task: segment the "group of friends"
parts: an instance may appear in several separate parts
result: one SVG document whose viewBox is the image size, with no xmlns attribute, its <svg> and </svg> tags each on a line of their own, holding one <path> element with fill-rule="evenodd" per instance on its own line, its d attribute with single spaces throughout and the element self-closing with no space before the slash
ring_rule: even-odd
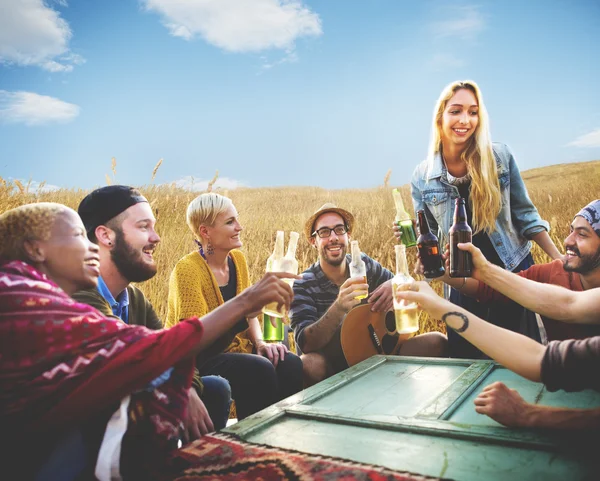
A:
<svg viewBox="0 0 600 481">
<path fill-rule="evenodd" d="M 28 463 L 19 467 L 25 479 L 73 479 L 150 478 L 168 466 L 168 453 L 185 443 L 226 426 L 233 398 L 239 420 L 347 368 L 339 337 L 344 318 L 365 293 L 372 310 L 383 312 L 392 309 L 392 272 L 363 253 L 367 278 L 350 278 L 348 248 L 356 220 L 351 212 L 325 203 L 304 224 L 305 239 L 317 250 L 318 260 L 300 275 L 270 272 L 251 286 L 237 210 L 229 198 L 213 192 L 200 195 L 189 204 L 185 218 L 198 247 L 178 261 L 170 276 L 167 319 L 160 319 L 142 292 L 132 284 L 150 280 L 158 270 L 153 254 L 160 241 L 152 208 L 140 192 L 129 186 L 107 186 L 87 194 L 76 211 L 57 203 L 30 203 L 0 215 L 0 436 L 7 449 L 1 454 L 6 467 L 27 451 Z M 528 379 L 544 383 L 551 390 L 600 389 L 600 244 L 600 199 L 591 202 L 575 214 L 562 254 L 550 239 L 548 226 L 531 201 L 509 147 L 490 141 L 488 117 L 479 88 L 473 81 L 451 83 L 442 93 L 435 107 L 429 156 L 415 169 L 411 183 L 414 210 L 424 210 L 431 228 L 445 244 L 452 221 L 453 203 L 458 196 L 465 198 L 474 241 L 459 247 L 472 253 L 473 278 L 440 278 L 449 289 L 448 300 L 435 293 L 426 281 L 415 282 L 414 289 L 397 294 L 447 324 L 447 336 L 437 331 L 414 336 L 402 343 L 397 354 L 407 356 L 491 358 Z M 600 409 L 579 410 L 531 405 L 502 383 L 487 386 L 475 400 L 476 410 L 510 427 L 600 428 Z M 297 354 L 290 352 L 284 343 L 264 342 L 259 319 L 263 306 L 273 302 L 289 312 Z M 533 263 L 530 240 L 536 242 L 554 261 L 539 265 Z M 285 280 L 294 279 L 293 289 Z"/>
</svg>

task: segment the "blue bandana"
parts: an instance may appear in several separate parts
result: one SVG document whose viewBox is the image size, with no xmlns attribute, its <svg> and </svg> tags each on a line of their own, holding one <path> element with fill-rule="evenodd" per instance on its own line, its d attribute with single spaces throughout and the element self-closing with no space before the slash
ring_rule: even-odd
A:
<svg viewBox="0 0 600 481">
<path fill-rule="evenodd" d="M 598 236 L 600 236 L 600 199 L 597 199 L 591 202 L 578 213 L 577 213 L 575 217 L 580 216 L 584 218 L 591 226 Z"/>
</svg>

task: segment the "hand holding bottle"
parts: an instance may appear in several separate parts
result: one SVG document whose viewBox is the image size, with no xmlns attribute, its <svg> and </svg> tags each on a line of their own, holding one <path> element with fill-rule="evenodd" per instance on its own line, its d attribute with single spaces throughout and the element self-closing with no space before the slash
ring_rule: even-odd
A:
<svg viewBox="0 0 600 481">
<path fill-rule="evenodd" d="M 341 286 L 337 298 L 335 302 L 338 308 L 345 314 L 349 312 L 352 308 L 361 303 L 361 300 L 368 295 L 368 285 L 365 281 L 364 277 L 360 276 L 361 277 L 352 277 L 346 280 Z"/>
<path fill-rule="evenodd" d="M 247 312 L 246 317 L 250 318 L 258 316 L 264 306 L 270 303 L 274 303 L 279 308 L 289 308 L 293 298 L 293 291 L 290 285 L 283 279 L 301 279 L 301 276 L 284 272 L 268 272 L 255 284 L 244 290 L 240 295 L 247 304 Z"/>
</svg>

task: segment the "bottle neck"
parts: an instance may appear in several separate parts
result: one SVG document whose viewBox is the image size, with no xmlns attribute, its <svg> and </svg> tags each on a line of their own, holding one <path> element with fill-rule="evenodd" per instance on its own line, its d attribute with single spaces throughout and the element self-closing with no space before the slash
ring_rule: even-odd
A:
<svg viewBox="0 0 600 481">
<path fill-rule="evenodd" d="M 290 238 L 287 251 L 285 257 L 289 259 L 295 259 L 299 235 L 297 232 L 291 232 L 290 234 Z"/>
<path fill-rule="evenodd" d="M 396 261 L 396 274 L 404 275 L 405 276 L 409 276 L 407 259 L 406 256 L 406 250 L 404 245 L 400 244 L 401 245 L 395 245 Z"/>
<path fill-rule="evenodd" d="M 424 235 L 426 235 L 430 233 L 430 228 L 426 217 L 424 211 L 419 211 L 418 214 L 418 222 L 419 234 L 423 236 Z"/>
<path fill-rule="evenodd" d="M 352 241 L 351 244 L 351 250 L 352 262 L 355 263 L 359 263 L 357 262 L 361 260 L 361 254 L 359 246 L 357 241 Z"/>
<path fill-rule="evenodd" d="M 400 192 L 396 189 L 394 189 L 393 194 L 396 210 L 396 221 L 400 221 L 410 219 L 410 215 L 406 212 Z"/>
<path fill-rule="evenodd" d="M 278 258 L 282 258 L 284 254 L 284 232 L 282 231 L 277 231 L 277 233 L 275 245 L 273 253 L 273 257 L 277 259 Z"/>
<path fill-rule="evenodd" d="M 453 222 L 454 224 L 463 223 L 467 223 L 467 216 L 465 204 L 464 200 L 463 200 L 456 203 Z"/>
</svg>

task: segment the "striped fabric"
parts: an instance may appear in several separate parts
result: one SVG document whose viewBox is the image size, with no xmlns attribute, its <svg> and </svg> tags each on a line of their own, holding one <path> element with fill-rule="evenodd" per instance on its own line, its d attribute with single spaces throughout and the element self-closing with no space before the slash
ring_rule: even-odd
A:
<svg viewBox="0 0 600 481">
<path fill-rule="evenodd" d="M 337 298 L 340 288 L 328 279 L 318 261 L 302 273 L 302 280 L 296 280 L 293 287 L 294 297 L 290 311 L 291 326 L 294 331 L 297 348 L 300 353 L 304 345 L 304 337 L 303 332 L 306 327 L 316 322 L 322 317 Z M 363 253 L 361 255 L 367 269 L 367 279 L 370 293 L 380 285 L 392 278 L 394 274 Z M 340 326 L 330 343 L 322 350 L 334 368 L 338 372 L 348 367 L 341 348 L 340 337 Z M 346 264 L 350 264 L 351 256 L 346 255 Z"/>
</svg>

